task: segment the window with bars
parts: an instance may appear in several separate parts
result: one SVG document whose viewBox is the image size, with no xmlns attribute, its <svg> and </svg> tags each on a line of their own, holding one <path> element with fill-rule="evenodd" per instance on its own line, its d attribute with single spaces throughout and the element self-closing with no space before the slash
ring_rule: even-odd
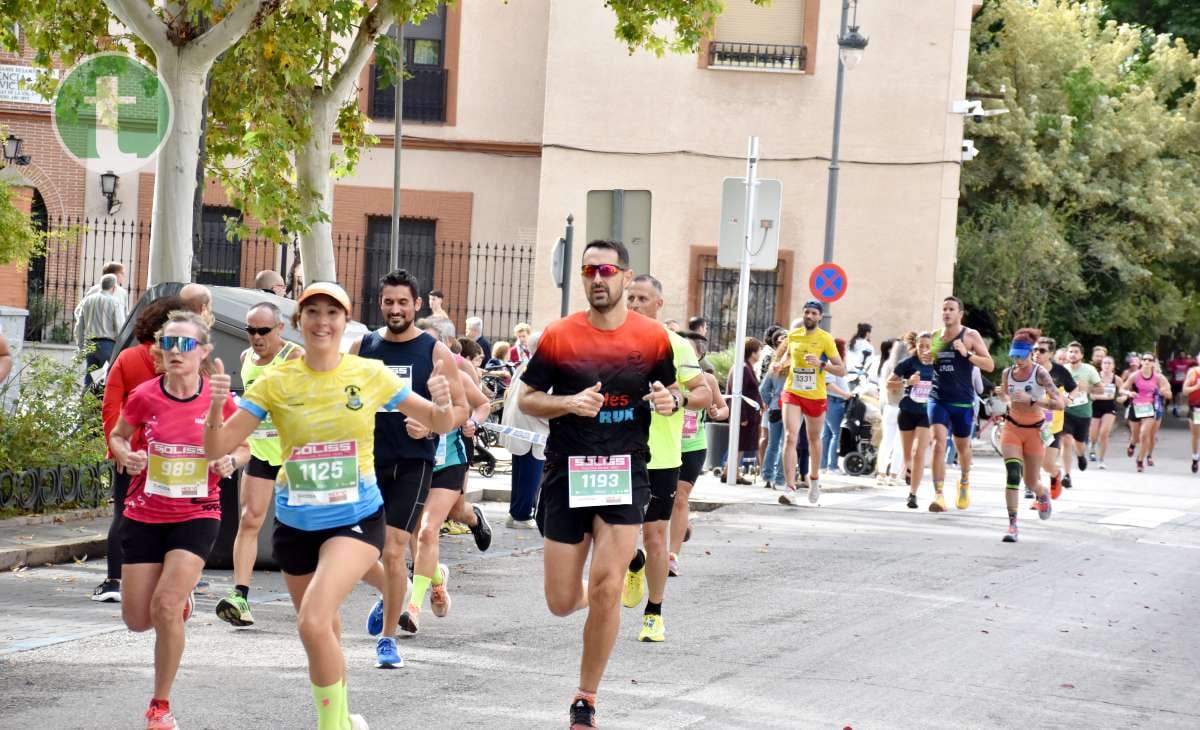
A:
<svg viewBox="0 0 1200 730">
<path fill-rule="evenodd" d="M 736 337 L 738 286 L 739 270 L 718 267 L 716 255 L 703 255 L 699 257 L 701 313 L 709 323 L 709 335 L 710 347 L 713 351 L 726 349 L 732 345 Z M 777 323 L 777 304 L 783 286 L 777 270 L 751 271 L 749 305 L 747 313 L 747 336 L 761 337 L 768 327 Z"/>
<path fill-rule="evenodd" d="M 419 293 L 424 303 L 418 317 L 427 316 L 430 312 L 428 305 L 428 293 L 434 286 L 436 255 L 436 220 L 400 218 L 399 267 L 406 270 L 417 278 L 421 289 Z M 382 326 L 383 322 L 379 306 L 379 281 L 390 269 L 391 216 L 370 216 L 368 220 L 362 298 L 364 304 L 362 314 L 364 322 L 372 328 Z"/>
<path fill-rule="evenodd" d="M 440 122 L 445 120 L 447 85 L 447 74 L 444 55 L 446 8 L 441 4 L 437 13 L 429 16 L 419 25 L 406 24 L 404 28 L 402 57 L 408 77 L 403 81 L 403 119 L 424 122 Z M 373 119 L 393 119 L 395 112 L 395 89 L 391 81 L 387 80 L 380 66 L 372 64 L 369 115 Z M 394 27 L 390 35 L 395 36 Z"/>
<path fill-rule="evenodd" d="M 807 0 L 775 0 L 768 6 L 757 5 L 751 0 L 726 0 L 725 10 L 716 20 L 712 42 L 709 43 L 707 64 L 711 68 L 739 68 L 784 71 L 805 71 L 808 50 L 804 44 L 804 24 Z"/>
<path fill-rule="evenodd" d="M 226 218 L 241 219 L 241 214 L 236 208 L 205 205 L 202 212 L 201 232 L 194 249 L 194 280 L 198 283 L 222 286 L 239 286 L 242 260 L 242 244 L 239 238 L 235 237 L 231 239 L 227 236 L 227 227 Z"/>
</svg>

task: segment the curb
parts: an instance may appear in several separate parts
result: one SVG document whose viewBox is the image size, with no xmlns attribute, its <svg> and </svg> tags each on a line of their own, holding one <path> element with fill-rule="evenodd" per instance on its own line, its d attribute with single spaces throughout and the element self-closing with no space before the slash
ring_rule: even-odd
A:
<svg viewBox="0 0 1200 730">
<path fill-rule="evenodd" d="M 103 535 L 79 538 L 70 542 L 41 545 L 34 545 L 28 548 L 11 549 L 0 551 L 0 570 L 11 570 L 19 565 L 38 566 L 71 562 L 76 558 L 86 556 L 92 558 L 106 556 L 107 538 Z"/>
<path fill-rule="evenodd" d="M 60 524 L 103 517 L 111 516 L 113 512 L 112 505 L 106 505 L 101 507 L 76 509 L 58 512 L 40 513 L 29 514 L 0 520 L 0 529 L 7 527 L 21 527 L 45 524 Z"/>
</svg>

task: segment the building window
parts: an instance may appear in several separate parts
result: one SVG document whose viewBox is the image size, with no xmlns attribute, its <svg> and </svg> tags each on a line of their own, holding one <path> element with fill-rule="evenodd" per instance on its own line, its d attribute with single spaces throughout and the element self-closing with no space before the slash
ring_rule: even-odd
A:
<svg viewBox="0 0 1200 730">
<path fill-rule="evenodd" d="M 588 192 L 586 227 L 588 241 L 599 239 L 620 240 L 629 250 L 631 267 L 637 274 L 650 273 L 651 193 L 647 190 L 594 190 Z"/>
<path fill-rule="evenodd" d="M 807 51 L 804 40 L 806 0 L 775 0 L 768 6 L 755 5 L 751 0 L 727 0 L 725 11 L 717 18 L 712 40 L 708 45 L 707 67 L 717 69 L 737 69 L 802 72 L 806 69 Z"/>
<path fill-rule="evenodd" d="M 404 80 L 403 95 L 403 119 L 422 122 L 445 122 L 448 76 L 444 59 L 446 18 L 446 8 L 441 4 L 437 13 L 428 17 L 419 25 L 406 24 L 404 28 L 403 61 L 409 77 Z M 375 119 L 393 119 L 395 111 L 395 88 L 385 77 L 381 68 L 373 63 L 371 73 L 371 88 L 369 116 Z M 395 37 L 394 26 L 390 34 Z"/>
<path fill-rule="evenodd" d="M 240 275 L 242 259 L 242 245 L 238 236 L 230 239 L 227 234 L 226 218 L 241 220 L 241 214 L 236 208 L 205 205 L 202 212 L 201 233 L 195 244 L 193 263 L 194 271 L 194 279 L 197 283 L 236 287 L 240 285 Z"/>
<path fill-rule="evenodd" d="M 738 288 L 739 270 L 719 268 L 715 254 L 703 254 L 698 257 L 700 280 L 700 313 L 709 321 L 710 350 L 723 350 L 731 346 L 736 338 Z M 747 314 L 747 336 L 760 337 L 770 325 L 777 323 L 777 309 L 784 285 L 778 268 L 774 270 L 751 271 L 749 306 Z"/>
<path fill-rule="evenodd" d="M 421 289 L 419 293 L 423 301 L 423 306 L 416 316 L 423 317 L 431 313 L 428 304 L 428 292 L 433 289 L 436 264 L 436 220 L 424 219 L 400 218 L 399 267 L 406 270 L 417 278 Z M 373 328 L 382 326 L 384 322 L 378 305 L 380 292 L 379 281 L 390 269 L 391 216 L 370 216 L 368 220 L 362 292 L 362 315 L 364 323 Z"/>
</svg>

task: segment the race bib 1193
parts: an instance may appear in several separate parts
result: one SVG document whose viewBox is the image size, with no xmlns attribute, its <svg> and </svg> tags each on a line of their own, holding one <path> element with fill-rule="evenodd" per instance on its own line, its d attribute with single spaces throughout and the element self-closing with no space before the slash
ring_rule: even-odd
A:
<svg viewBox="0 0 1200 730">
<path fill-rule="evenodd" d="M 591 507 L 632 504 L 631 457 L 627 455 L 605 456 L 572 457 L 568 458 L 568 472 L 569 508 Z"/>
</svg>

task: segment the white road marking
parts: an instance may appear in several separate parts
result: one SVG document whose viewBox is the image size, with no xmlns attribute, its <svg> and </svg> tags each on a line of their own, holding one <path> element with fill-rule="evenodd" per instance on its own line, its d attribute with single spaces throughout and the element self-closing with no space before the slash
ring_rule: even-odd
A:
<svg viewBox="0 0 1200 730">
<path fill-rule="evenodd" d="M 1138 507 L 1111 515 L 1099 520 L 1099 524 L 1114 525 L 1121 525 L 1135 527 L 1153 528 L 1180 517 L 1184 517 L 1187 513 L 1179 510 Z"/>
</svg>

